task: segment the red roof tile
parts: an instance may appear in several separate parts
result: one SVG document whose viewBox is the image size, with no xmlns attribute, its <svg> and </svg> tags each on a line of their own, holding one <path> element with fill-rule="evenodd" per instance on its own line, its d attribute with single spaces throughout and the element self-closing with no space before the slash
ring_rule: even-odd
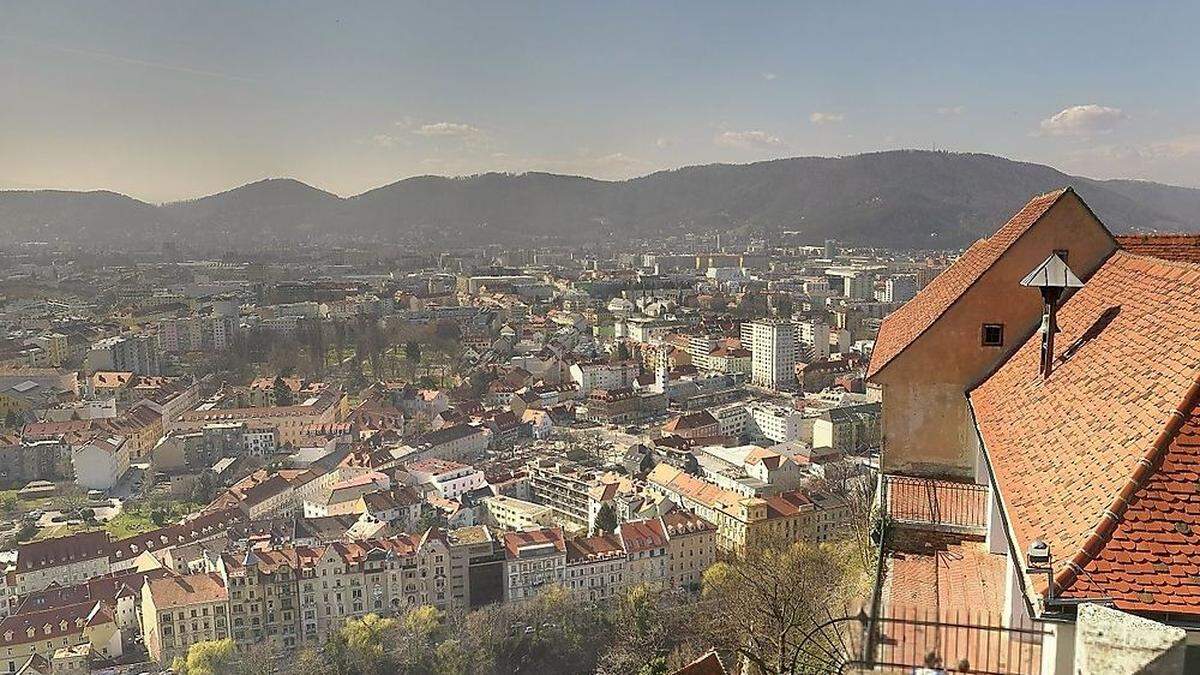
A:
<svg viewBox="0 0 1200 675">
<path fill-rule="evenodd" d="M 1063 563 L 1087 566 L 1093 557 L 1104 556 L 1106 539 L 1128 524 L 1120 520 L 1127 507 L 1117 498 L 1136 489 L 1143 508 L 1152 507 L 1158 498 L 1142 491 L 1154 483 L 1143 461 L 1166 446 L 1161 438 L 1190 389 L 1200 365 L 1200 266 L 1117 252 L 1061 307 L 1054 372 L 1045 382 L 1038 374 L 1040 335 L 1035 334 L 992 376 L 969 395 L 1019 550 L 1026 550 L 1033 539 L 1046 540 L 1059 563 L 1057 580 L 1064 587 L 1075 581 L 1076 572 Z M 1168 536 L 1177 559 L 1200 565 L 1200 543 L 1178 533 Z M 1175 572 L 1162 572 L 1152 582 L 1167 581 Z M 1175 496 L 1163 498 L 1175 507 L 1185 507 Z M 1163 511 L 1172 527 L 1179 517 Z M 1149 563 L 1139 573 L 1152 573 Z M 1129 518 L 1139 512 L 1131 505 Z"/>
<path fill-rule="evenodd" d="M 1196 615 L 1200 612 L 1200 412 L 1193 406 L 1190 415 L 1153 467 L 1153 471 L 1137 491 L 1109 539 L 1094 558 L 1082 565 L 1082 572 L 1067 595 L 1079 597 L 1108 596 L 1121 610 L 1165 612 Z"/>
<path fill-rule="evenodd" d="M 1115 237 L 1118 245 L 1123 249 L 1131 253 L 1182 262 L 1200 263 L 1200 234 L 1164 234 L 1158 235 L 1139 234 L 1119 236 Z"/>
<path fill-rule="evenodd" d="M 1033 198 L 991 237 L 977 241 L 956 261 L 906 304 L 885 318 L 880 328 L 870 362 L 868 377 L 875 375 L 930 327 L 1000 258 L 1002 254 L 1051 208 L 1061 196 L 1072 190 L 1068 187 Z"/>
</svg>

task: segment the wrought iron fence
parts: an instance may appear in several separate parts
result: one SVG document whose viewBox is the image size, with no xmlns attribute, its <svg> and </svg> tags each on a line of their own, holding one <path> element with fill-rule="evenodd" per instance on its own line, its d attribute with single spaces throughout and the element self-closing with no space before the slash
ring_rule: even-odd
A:
<svg viewBox="0 0 1200 675">
<path fill-rule="evenodd" d="M 873 617 L 863 612 L 828 619 L 816 626 L 805 637 L 800 646 L 800 665 L 795 672 L 803 674 L 858 673 L 876 672 L 911 673 L 920 668 L 927 668 L 934 672 L 957 673 L 972 675 L 1042 675 L 1042 644 L 1046 631 L 1039 627 L 1005 627 L 1000 617 L 986 613 L 967 612 L 944 614 L 918 608 L 890 609 Z"/>
<path fill-rule="evenodd" d="M 901 524 L 917 524 L 929 526 L 982 530 L 986 528 L 990 493 L 989 486 L 893 475 L 884 475 L 883 483 L 887 507 L 887 516 L 893 522 Z"/>
<path fill-rule="evenodd" d="M 873 641 L 873 653 L 866 655 L 865 664 L 876 669 L 929 667 L 951 673 L 964 673 L 986 675 L 1040 675 L 1042 671 L 1042 644 L 1046 630 L 1035 623 L 1026 627 L 1004 626 L 1001 617 L 990 613 L 963 611 L 947 613 L 919 608 L 892 608 L 873 619 L 872 625 L 878 636 Z"/>
</svg>

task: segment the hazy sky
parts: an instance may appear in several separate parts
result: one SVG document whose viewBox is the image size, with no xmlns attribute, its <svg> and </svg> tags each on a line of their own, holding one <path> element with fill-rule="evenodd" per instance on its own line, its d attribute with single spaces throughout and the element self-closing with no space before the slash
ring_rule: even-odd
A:
<svg viewBox="0 0 1200 675">
<path fill-rule="evenodd" d="M 738 162 L 797 155 L 834 155 L 893 148 L 937 148 L 1002 154 L 1096 177 L 1138 177 L 1200 187 L 1200 3 L 843 2 L 756 4 L 744 2 L 444 2 L 54 2 L 0 3 L 0 187 L 108 188 L 153 201 L 198 196 L 269 176 L 292 176 L 340 194 L 353 194 L 411 175 L 544 170 L 617 179 L 694 163 Z"/>
</svg>

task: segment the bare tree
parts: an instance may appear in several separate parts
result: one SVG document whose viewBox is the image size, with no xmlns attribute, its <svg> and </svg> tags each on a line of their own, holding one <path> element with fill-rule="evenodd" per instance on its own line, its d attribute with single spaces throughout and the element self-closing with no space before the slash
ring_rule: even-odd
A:
<svg viewBox="0 0 1200 675">
<path fill-rule="evenodd" d="M 713 644 L 724 651 L 734 654 L 754 672 L 764 675 L 780 675 L 797 672 L 806 662 L 807 655 L 803 647 L 804 636 L 818 624 L 830 607 L 844 606 L 854 593 L 858 581 L 852 578 L 854 566 L 848 559 L 851 555 L 845 546 L 813 546 L 802 542 L 788 545 L 763 545 L 752 547 L 741 557 L 714 565 L 704 575 L 704 602 L 711 609 L 697 618 L 705 623 Z"/>
</svg>

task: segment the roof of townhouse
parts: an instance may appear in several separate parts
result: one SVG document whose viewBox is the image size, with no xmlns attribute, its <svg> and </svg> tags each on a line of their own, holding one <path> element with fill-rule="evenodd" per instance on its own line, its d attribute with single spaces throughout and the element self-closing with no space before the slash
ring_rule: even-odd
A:
<svg viewBox="0 0 1200 675">
<path fill-rule="evenodd" d="M 1120 235 L 1115 237 L 1118 246 L 1131 253 L 1181 262 L 1200 263 L 1200 234 L 1142 234 Z"/>
<path fill-rule="evenodd" d="M 786 457 L 776 451 L 760 447 L 756 447 L 746 454 L 745 463 L 749 465 L 761 464 L 769 470 L 773 470 L 777 469 L 785 463 Z"/>
<path fill-rule="evenodd" d="M 159 578 L 173 573 L 164 567 L 151 570 L 143 571 L 133 570 L 91 578 L 86 581 L 68 586 L 63 586 L 55 582 L 43 590 L 27 594 L 21 597 L 17 613 L 22 613 L 80 603 L 87 601 L 103 601 L 111 604 L 119 597 L 127 595 L 139 595 L 145 578 Z"/>
<path fill-rule="evenodd" d="M 692 512 L 678 509 L 662 516 L 663 524 L 669 537 L 683 536 L 700 533 L 716 531 L 716 526 Z"/>
<path fill-rule="evenodd" d="M 95 424 L 94 420 L 71 420 L 62 422 L 35 422 L 26 424 L 21 431 L 26 440 L 52 438 L 59 435 L 85 432 L 91 429 Z"/>
<path fill-rule="evenodd" d="M 617 532 L 627 553 L 633 553 L 667 547 L 668 537 L 661 520 L 657 518 L 643 520 L 629 521 L 620 524 Z"/>
<path fill-rule="evenodd" d="M 135 381 L 135 376 L 133 372 L 121 371 L 97 371 L 91 376 L 90 380 L 92 388 L 119 388 L 124 387 Z"/>
<path fill-rule="evenodd" d="M 406 464 L 406 469 L 411 472 L 418 472 L 439 475 L 463 469 L 470 469 L 470 465 L 458 462 L 436 458 L 428 458 L 421 460 Z"/>
<path fill-rule="evenodd" d="M 694 500 L 711 508 L 717 508 L 729 506 L 736 504 L 743 499 L 741 495 L 695 477 L 677 468 L 665 463 L 659 463 L 649 473 L 646 478 L 647 482 L 656 484 Z"/>
<path fill-rule="evenodd" d="M 728 671 L 724 667 L 716 651 L 711 651 L 708 653 L 679 670 L 675 671 L 672 675 L 728 675 Z"/>
<path fill-rule="evenodd" d="M 1200 387 L 1200 265 L 1116 251 L 1058 311 L 1059 336 L 1051 376 L 1045 379 L 1039 374 L 1041 339 L 1036 333 L 968 397 L 1018 546 L 1025 551 L 1033 540 L 1046 541 L 1056 561 L 1056 584 L 1061 590 L 1110 594 L 1118 608 L 1200 614 L 1200 578 L 1193 573 L 1200 563 L 1200 493 L 1196 489 L 1200 466 L 1200 414 L 1197 410 Z"/>
<path fill-rule="evenodd" d="M 813 507 L 813 501 L 804 493 L 797 490 L 793 490 L 774 495 L 761 497 L 767 504 L 767 519 L 793 516 L 805 509 Z"/>
<path fill-rule="evenodd" d="M 182 523 L 174 524 L 113 541 L 109 548 L 109 558 L 116 561 L 134 558 L 146 551 L 157 551 L 167 548 L 189 544 L 218 536 L 227 532 L 230 527 L 247 521 L 245 514 L 237 508 L 224 508 L 205 512 Z"/>
<path fill-rule="evenodd" d="M 79 603 L 9 616 L 0 621 L 0 644 L 8 647 L 33 642 L 54 640 L 82 632 L 88 626 L 113 622 L 112 612 L 102 603 L 90 600 Z"/>
<path fill-rule="evenodd" d="M 625 556 L 625 551 L 619 538 L 612 533 L 565 540 L 565 547 L 568 564 L 593 562 Z"/>
<path fill-rule="evenodd" d="M 906 304 L 886 317 L 880 327 L 871 359 L 868 376 L 875 375 L 928 329 L 978 281 L 988 269 L 1064 195 L 1073 191 L 1068 187 L 1034 197 L 991 237 L 977 241 L 947 269 L 939 275 Z"/>
<path fill-rule="evenodd" d="M 160 610 L 199 604 L 222 602 L 228 599 L 228 591 L 221 577 L 216 573 L 200 573 L 180 576 L 170 576 L 148 580 L 149 588 L 156 609 Z"/>
<path fill-rule="evenodd" d="M 93 531 L 80 533 L 64 537 L 54 538 L 18 545 L 16 567 L 18 573 L 32 571 L 106 557 L 109 551 L 109 537 L 106 531 Z"/>
<path fill-rule="evenodd" d="M 562 530 L 558 528 L 545 528 L 520 532 L 505 532 L 502 536 L 503 544 L 509 557 L 519 557 L 523 554 L 538 552 L 552 548 L 557 552 L 562 553 L 566 551 Z"/>
<path fill-rule="evenodd" d="M 666 423 L 663 427 L 664 432 L 672 433 L 682 431 L 686 431 L 708 427 L 718 424 L 718 420 L 710 413 L 706 410 L 690 413 L 675 417 Z"/>
<path fill-rule="evenodd" d="M 421 444 L 438 445 L 464 439 L 485 431 L 480 428 L 464 424 L 459 424 L 429 432 L 420 437 L 419 442 Z"/>
</svg>

